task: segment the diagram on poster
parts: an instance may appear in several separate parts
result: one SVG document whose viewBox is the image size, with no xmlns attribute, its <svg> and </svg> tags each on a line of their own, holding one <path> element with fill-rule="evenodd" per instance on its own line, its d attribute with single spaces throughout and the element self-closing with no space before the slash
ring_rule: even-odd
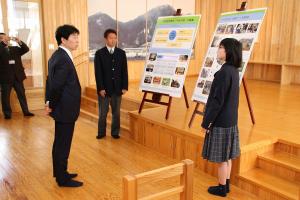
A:
<svg viewBox="0 0 300 200">
<path fill-rule="evenodd" d="M 192 98 L 192 100 L 206 104 L 214 76 L 214 75 L 221 67 L 223 63 L 217 59 L 217 52 L 220 42 L 225 38 L 234 38 L 238 40 L 242 43 L 243 53 L 243 58 L 242 65 L 239 69 L 240 83 L 245 72 L 247 64 L 250 58 L 251 53 L 255 42 L 258 36 L 259 31 L 265 15 L 266 8 L 260 8 L 262 9 L 249 10 L 240 12 L 236 12 L 222 13 L 216 27 L 216 29 L 210 44 L 209 46 L 198 77 Z"/>
<path fill-rule="evenodd" d="M 201 17 L 198 15 L 192 15 L 190 16 L 182 16 L 162 17 L 158 18 L 152 42 L 147 54 L 143 77 L 141 78 L 140 90 L 148 91 L 167 94 L 173 97 L 180 97 L 181 95 L 192 51 L 193 46 L 196 36 Z"/>
</svg>

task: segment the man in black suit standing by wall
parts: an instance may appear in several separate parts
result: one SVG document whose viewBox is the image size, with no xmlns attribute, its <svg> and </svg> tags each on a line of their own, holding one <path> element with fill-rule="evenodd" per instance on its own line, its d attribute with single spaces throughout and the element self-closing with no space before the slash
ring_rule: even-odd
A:
<svg viewBox="0 0 300 200">
<path fill-rule="evenodd" d="M 25 94 L 25 90 L 23 82 L 26 78 L 23 65 L 22 66 L 21 56 L 27 53 L 29 50 L 28 46 L 22 41 L 17 38 L 12 38 L 8 37 L 5 33 L 0 33 L 0 77 L 1 91 L 2 111 L 6 119 L 11 119 L 12 110 L 10 103 L 10 96 L 12 88 L 14 88 L 16 92 L 17 96 L 23 112 L 24 116 L 34 116 L 34 113 L 29 112 L 28 107 L 27 100 Z M 19 46 L 9 46 L 10 39 L 18 43 Z"/>
<path fill-rule="evenodd" d="M 120 130 L 120 110 L 122 95 L 128 91 L 128 81 L 127 60 L 126 55 L 124 51 L 116 47 L 117 39 L 117 35 L 116 31 L 112 29 L 105 30 L 104 37 L 106 42 L 106 46 L 96 52 L 94 61 L 95 73 L 97 88 L 99 111 L 98 132 L 97 139 L 100 139 L 106 136 L 106 119 L 110 103 L 112 110 L 112 118 L 111 133 L 112 137 L 116 139 L 120 138 L 119 134 Z"/>
<path fill-rule="evenodd" d="M 73 58 L 71 52 L 77 49 L 79 44 L 79 30 L 75 27 L 71 25 L 64 25 L 57 28 L 56 33 L 56 39 L 59 47 L 48 61 L 48 77 L 46 87 L 46 112 L 51 115 L 55 121 L 55 135 L 52 152 L 53 162 L 53 174 L 59 186 L 64 187 L 80 187 L 84 183 L 71 179 L 76 177 L 78 174 L 71 174 L 67 171 L 68 167 L 68 160 L 71 146 L 75 123 L 78 118 L 80 110 L 81 94 L 81 88 L 75 67 L 73 63 Z"/>
</svg>

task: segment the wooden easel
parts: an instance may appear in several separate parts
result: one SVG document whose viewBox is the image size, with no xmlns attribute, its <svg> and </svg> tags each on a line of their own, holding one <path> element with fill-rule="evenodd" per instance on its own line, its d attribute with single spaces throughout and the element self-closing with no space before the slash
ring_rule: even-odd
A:
<svg viewBox="0 0 300 200">
<path fill-rule="evenodd" d="M 171 96 L 168 94 L 159 93 L 155 92 L 147 91 L 143 90 L 142 92 L 144 92 L 143 98 L 139 108 L 139 112 L 137 113 L 141 113 L 142 110 L 145 102 L 147 102 L 162 105 L 167 106 L 167 111 L 165 117 L 166 121 L 168 119 L 169 115 L 169 113 L 172 101 L 172 96 Z M 161 98 L 157 99 L 148 99 L 146 98 L 148 93 L 153 94 L 151 95 L 156 95 L 165 96 L 169 97 L 169 98 L 168 102 L 163 102 L 162 103 Z M 186 107 L 189 108 L 189 105 L 185 88 L 185 86 L 183 86 L 183 91 Z"/>
<path fill-rule="evenodd" d="M 252 123 L 254 126 L 255 122 L 255 119 L 253 110 L 250 98 L 248 91 L 247 82 L 246 84 L 246 80 L 243 76 L 242 81 L 242 82 L 244 89 L 246 97 L 249 110 L 251 118 Z M 205 111 L 205 104 L 201 102 L 195 101 L 197 103 L 193 112 L 192 116 L 188 125 L 190 129 L 196 114 L 203 115 Z M 235 10 L 239 11 L 243 11 L 246 10 L 247 1 L 245 1 L 241 3 L 241 7 Z M 198 110 L 200 105 L 203 105 L 203 110 L 201 111 Z"/>
</svg>

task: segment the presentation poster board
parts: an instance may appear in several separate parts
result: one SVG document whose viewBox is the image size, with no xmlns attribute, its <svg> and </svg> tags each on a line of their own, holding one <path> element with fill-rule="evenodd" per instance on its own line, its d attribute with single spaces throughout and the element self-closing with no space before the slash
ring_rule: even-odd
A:
<svg viewBox="0 0 300 200">
<path fill-rule="evenodd" d="M 140 85 L 140 90 L 167 94 L 173 97 L 181 97 L 183 87 L 188 68 L 193 46 L 196 36 L 201 17 L 200 15 L 192 15 L 188 16 L 182 16 L 162 17 L 158 18 L 153 38 L 149 49 L 147 53 L 143 77 L 142 77 Z"/>
<path fill-rule="evenodd" d="M 232 12 L 222 13 L 217 24 L 216 28 L 202 65 L 195 88 L 193 93 L 192 100 L 197 102 L 206 103 L 208 98 L 213 79 L 214 79 L 214 74 L 221 68 L 222 64 L 217 58 L 217 53 L 220 41 L 226 38 L 234 38 L 238 40 L 242 43 L 243 51 L 243 58 L 242 65 L 239 69 L 240 83 L 245 72 L 247 64 L 250 58 L 251 53 L 258 36 L 260 28 L 264 18 L 266 12 L 266 8 L 257 9 L 244 11 L 240 12 Z"/>
</svg>

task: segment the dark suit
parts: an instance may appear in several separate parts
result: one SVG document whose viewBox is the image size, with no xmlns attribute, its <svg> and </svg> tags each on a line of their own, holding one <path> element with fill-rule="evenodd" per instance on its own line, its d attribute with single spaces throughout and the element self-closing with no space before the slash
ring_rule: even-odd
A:
<svg viewBox="0 0 300 200">
<path fill-rule="evenodd" d="M 102 136 L 106 134 L 106 119 L 109 107 L 109 103 L 112 108 L 112 120 L 111 135 L 119 135 L 120 125 L 120 108 L 121 102 L 122 90 L 128 90 L 128 79 L 127 60 L 125 52 L 119 48 L 115 48 L 112 55 L 108 50 L 106 46 L 96 52 L 94 62 L 96 83 L 97 85 L 97 95 L 102 90 L 106 90 L 106 97 L 104 98 L 98 95 L 99 111 L 98 135 Z"/>
<path fill-rule="evenodd" d="M 29 51 L 28 47 L 23 41 L 20 47 L 16 46 L 7 46 L 2 42 L 0 42 L 0 76 L 1 92 L 2 108 L 4 115 L 9 116 L 11 115 L 10 97 L 11 89 L 14 88 L 17 94 L 22 110 L 24 114 L 29 113 L 28 108 L 23 82 L 26 77 L 22 63 L 21 56 Z M 15 63 L 8 63 L 12 61 Z"/>
<path fill-rule="evenodd" d="M 48 63 L 48 76 L 46 86 L 46 101 L 49 101 L 49 107 L 53 110 L 50 114 L 55 121 L 55 135 L 52 152 L 53 162 L 53 174 L 56 178 L 56 180 L 60 185 L 69 180 L 67 175 L 68 161 L 72 140 L 75 122 L 78 118 L 80 110 L 81 94 L 81 88 L 75 67 L 72 60 L 68 55 L 66 51 L 59 47 L 58 50 L 54 52 Z"/>
</svg>

